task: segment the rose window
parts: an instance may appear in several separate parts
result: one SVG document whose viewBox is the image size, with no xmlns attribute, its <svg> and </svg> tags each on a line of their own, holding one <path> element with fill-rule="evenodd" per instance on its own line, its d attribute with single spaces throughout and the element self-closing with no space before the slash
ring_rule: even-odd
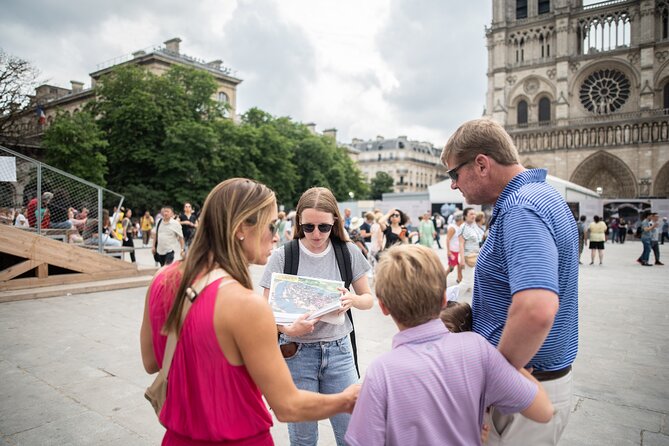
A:
<svg viewBox="0 0 669 446">
<path fill-rule="evenodd" d="M 618 70 L 612 69 L 604 69 L 593 72 L 582 84 L 580 90 L 580 100 L 584 107 L 591 112 L 598 114 L 606 114 L 614 112 L 621 108 L 628 99 L 630 92 L 630 82 L 626 76 Z"/>
</svg>

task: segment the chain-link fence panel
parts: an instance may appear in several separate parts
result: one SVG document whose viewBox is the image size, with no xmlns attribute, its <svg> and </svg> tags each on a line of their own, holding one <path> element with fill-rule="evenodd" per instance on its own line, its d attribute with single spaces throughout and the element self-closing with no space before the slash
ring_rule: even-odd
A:
<svg viewBox="0 0 669 446">
<path fill-rule="evenodd" d="M 87 246 L 97 246 L 101 253 L 104 245 L 119 246 L 118 238 L 114 232 L 115 219 L 120 215 L 113 212 L 122 206 L 123 196 L 67 173 L 0 146 L 0 223 L 11 224 L 47 237 L 62 240 L 63 242 Z"/>
</svg>

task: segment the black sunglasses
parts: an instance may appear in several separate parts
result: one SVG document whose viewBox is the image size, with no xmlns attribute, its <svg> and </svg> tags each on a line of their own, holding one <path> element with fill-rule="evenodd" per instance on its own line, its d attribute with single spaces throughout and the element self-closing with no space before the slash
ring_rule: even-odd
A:
<svg viewBox="0 0 669 446">
<path fill-rule="evenodd" d="M 306 233 L 312 233 L 315 229 L 317 225 L 319 232 L 324 233 L 330 232 L 333 226 L 333 224 L 317 224 L 319 225 L 311 224 L 301 224 L 302 229 Z"/>
<path fill-rule="evenodd" d="M 447 171 L 447 174 L 453 182 L 457 182 L 459 177 L 457 171 L 461 168 L 467 164 L 473 160 L 471 160 L 463 162 L 454 168 Z"/>
<path fill-rule="evenodd" d="M 402 216 L 398 213 L 393 213 L 395 214 L 391 214 L 391 217 L 400 217 Z"/>
<path fill-rule="evenodd" d="M 279 227 L 273 223 L 269 223 L 269 229 L 272 235 L 273 236 L 274 236 L 278 233 Z"/>
</svg>

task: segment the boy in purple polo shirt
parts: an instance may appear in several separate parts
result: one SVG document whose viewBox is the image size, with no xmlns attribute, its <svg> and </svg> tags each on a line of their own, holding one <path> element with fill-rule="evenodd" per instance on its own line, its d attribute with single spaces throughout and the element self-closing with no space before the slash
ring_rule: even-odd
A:
<svg viewBox="0 0 669 446">
<path fill-rule="evenodd" d="M 393 349 L 377 358 L 369 367 L 345 437 L 348 444 L 354 446 L 395 445 L 480 445 L 485 408 L 492 405 L 504 413 L 520 412 L 532 420 L 545 423 L 552 418 L 553 408 L 542 386 L 524 370 L 518 371 L 489 343 L 477 333 L 450 333 L 439 318 L 440 311 L 446 304 L 446 273 L 434 250 L 418 245 L 400 245 L 387 250 L 377 268 L 376 293 L 382 313 L 390 315 L 400 330 L 393 338 Z"/>
</svg>

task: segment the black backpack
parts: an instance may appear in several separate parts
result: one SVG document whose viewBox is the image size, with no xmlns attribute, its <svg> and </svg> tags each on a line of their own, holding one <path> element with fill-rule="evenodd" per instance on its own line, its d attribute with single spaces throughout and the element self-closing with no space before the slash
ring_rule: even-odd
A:
<svg viewBox="0 0 669 446">
<path fill-rule="evenodd" d="M 345 242 L 335 238 L 330 238 L 335 254 L 336 260 L 345 288 L 349 288 L 353 279 L 350 253 Z M 296 238 L 284 245 L 285 255 L 284 267 L 283 274 L 297 275 L 299 264 L 299 242 Z M 355 337 L 355 332 L 354 327 L 350 335 L 356 370 L 359 378 L 360 376 L 358 362 L 357 347 Z M 353 327 L 352 311 L 348 309 L 347 314 Z"/>
</svg>

